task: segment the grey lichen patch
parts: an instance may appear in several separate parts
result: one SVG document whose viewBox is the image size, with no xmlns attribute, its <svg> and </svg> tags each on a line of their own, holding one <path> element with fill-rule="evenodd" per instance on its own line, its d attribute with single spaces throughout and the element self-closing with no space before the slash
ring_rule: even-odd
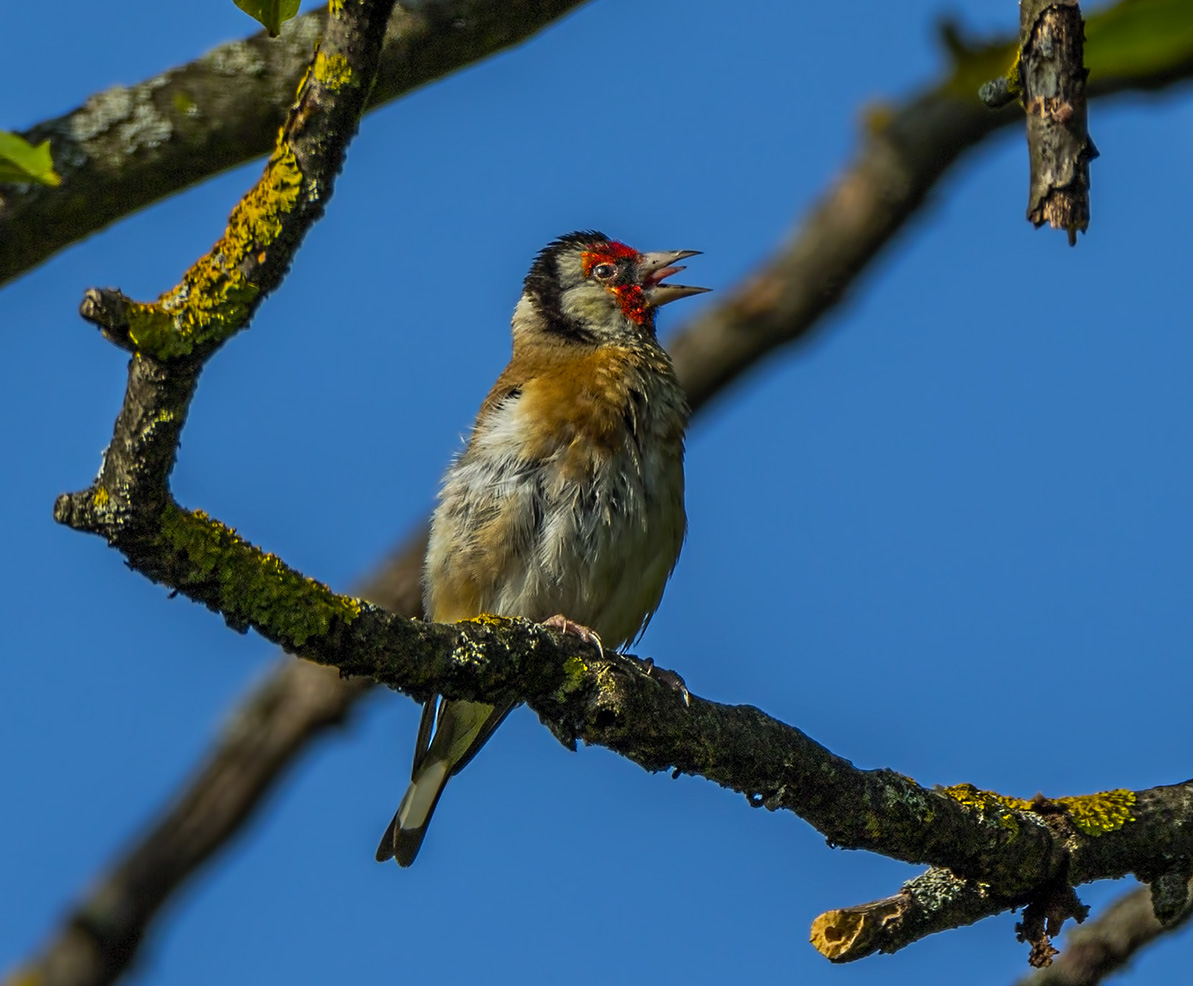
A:
<svg viewBox="0 0 1193 986">
<path fill-rule="evenodd" d="M 965 881 L 957 877 L 947 870 L 934 867 L 903 884 L 903 890 L 912 895 L 924 906 L 933 910 L 942 909 L 952 902 L 959 900 L 965 893 L 976 893 L 984 898 L 989 892 L 989 885 L 975 881 Z"/>
<path fill-rule="evenodd" d="M 137 102 L 129 119 L 117 127 L 117 134 L 123 146 L 128 152 L 157 147 L 169 140 L 173 134 L 173 125 L 169 118 L 161 114 L 145 92 L 145 98 Z"/>
<path fill-rule="evenodd" d="M 1187 861 L 1181 868 L 1162 874 L 1150 883 L 1150 893 L 1154 914 L 1162 925 L 1169 925 L 1182 915 L 1189 903 L 1189 867 Z"/>
<path fill-rule="evenodd" d="M 915 787 L 905 787 L 893 784 L 888 784 L 883 787 L 882 792 L 885 809 L 889 811 L 905 807 L 910 809 L 916 814 L 922 816 L 929 813 L 930 809 L 926 800 L 921 791 Z"/>
<path fill-rule="evenodd" d="M 451 650 L 450 659 L 453 665 L 483 667 L 493 661 L 499 662 L 513 658 L 516 664 L 518 651 L 512 649 L 506 631 L 512 628 L 530 629 L 539 626 L 532 621 L 513 617 L 500 617 L 489 614 L 482 614 L 477 617 L 459 621 L 457 625 L 461 629 Z M 526 643 L 519 642 L 519 649 L 524 647 L 527 652 L 536 650 L 540 644 L 536 635 Z M 483 632 L 477 640 L 476 628 L 481 628 Z"/>
<path fill-rule="evenodd" d="M 79 142 L 86 142 L 109 133 L 116 135 L 122 153 L 130 154 L 139 150 L 157 147 L 169 140 L 173 133 L 173 126 L 170 120 L 158 110 L 152 99 L 152 92 L 167 82 L 162 76 L 134 88 L 117 86 L 90 97 L 79 111 L 69 117 L 67 130 L 70 137 Z"/>
<path fill-rule="evenodd" d="M 280 36 L 280 40 L 307 52 L 321 36 L 323 32 L 323 23 L 320 18 L 312 17 L 296 17 L 283 24 Z"/>
<path fill-rule="evenodd" d="M 256 47 L 244 41 L 237 41 L 220 46 L 198 59 L 198 64 L 207 66 L 219 74 L 238 77 L 257 77 L 264 74 L 267 66 Z"/>
<path fill-rule="evenodd" d="M 70 135 L 78 141 L 88 141 L 104 133 L 111 127 L 131 115 L 133 104 L 132 90 L 123 86 L 116 86 L 96 94 L 88 98 L 81 109 L 68 119 Z"/>
</svg>

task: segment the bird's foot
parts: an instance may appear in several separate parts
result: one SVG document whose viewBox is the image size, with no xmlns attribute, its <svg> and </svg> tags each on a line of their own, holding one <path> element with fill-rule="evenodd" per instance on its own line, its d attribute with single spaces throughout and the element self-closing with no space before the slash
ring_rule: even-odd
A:
<svg viewBox="0 0 1193 986">
<path fill-rule="evenodd" d="M 583 625 L 567 619 L 563 614 L 557 614 L 542 622 L 543 626 L 558 630 L 563 633 L 574 635 L 586 643 L 596 646 L 601 656 L 604 657 L 603 646 L 599 635 L 591 629 Z"/>
<path fill-rule="evenodd" d="M 631 655 L 627 655 L 640 664 L 647 676 L 659 682 L 679 694 L 686 706 L 690 706 L 690 694 L 683 679 L 676 671 L 656 666 L 652 658 L 641 658 Z"/>
</svg>

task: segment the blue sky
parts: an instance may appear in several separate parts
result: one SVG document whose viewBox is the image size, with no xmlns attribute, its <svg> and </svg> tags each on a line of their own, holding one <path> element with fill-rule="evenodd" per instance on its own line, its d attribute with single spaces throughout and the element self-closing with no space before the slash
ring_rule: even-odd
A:
<svg viewBox="0 0 1193 986">
<path fill-rule="evenodd" d="M 1176 782 L 1188 777 L 1193 571 L 1188 233 L 1193 205 L 1178 182 L 1193 155 L 1193 92 L 1094 105 L 1093 226 L 1076 248 L 1023 222 L 1027 167 L 1020 133 L 1006 133 L 963 162 L 809 344 L 767 363 L 700 418 L 688 444 L 689 535 L 678 569 L 640 651 L 681 672 L 698 695 L 761 706 L 864 767 L 890 766 L 930 784 L 968 782 L 1027 797 Z M 596 226 L 643 249 L 701 248 L 690 281 L 725 290 L 773 249 L 852 153 L 864 105 L 911 92 L 941 72 L 933 2 L 864 3 L 846 20 L 827 5 L 769 5 L 733 22 L 722 3 L 598 0 L 526 45 L 395 103 L 365 120 L 326 218 L 307 239 L 288 281 L 206 371 L 185 434 L 174 490 L 309 574 L 344 590 L 430 509 L 438 477 L 508 354 L 508 319 L 530 257 L 552 236 Z M 746 974 L 810 983 L 938 983 L 1009 984 L 1026 968 L 1009 914 L 850 967 L 830 967 L 805 941 L 818 912 L 888 895 L 917 870 L 879 857 L 831 849 L 799 818 L 757 810 L 705 781 L 651 776 L 601 749 L 566 753 L 527 711 L 516 713 L 445 797 L 418 863 L 407 872 L 372 862 L 373 848 L 403 789 L 418 711 L 410 700 L 386 693 L 294 770 L 244 836 L 176 900 L 139 967 L 142 983 L 413 981 L 731 982 Z M 272 667 L 274 649 L 132 573 L 101 542 L 53 525 L 52 500 L 93 477 L 123 391 L 124 358 L 75 314 L 83 289 L 98 284 L 153 298 L 211 244 L 259 165 L 227 174 L 79 244 L 0 293 L 6 480 L 0 487 L 8 560 L 0 572 L 6 683 L 0 694 L 0 843 L 0 971 L 30 953 L 114 853 L 144 827 L 224 722 L 234 699 Z M 67 0 L 7 10 L 0 127 L 18 129 L 75 107 L 93 90 L 146 78 L 253 27 L 230 3 L 97 5 Z M 1190 946 L 1178 937 L 1146 953 L 1122 982 L 1178 981 Z M 1011 32 L 1017 5 L 951 2 L 968 25 Z M 716 294 L 665 310 L 664 337 Z M 1127 882 L 1082 888 L 1096 914 Z"/>
</svg>

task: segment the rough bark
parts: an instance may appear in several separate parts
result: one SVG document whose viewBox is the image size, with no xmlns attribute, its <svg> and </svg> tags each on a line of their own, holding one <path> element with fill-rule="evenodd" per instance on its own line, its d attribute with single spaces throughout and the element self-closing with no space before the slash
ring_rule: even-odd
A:
<svg viewBox="0 0 1193 986">
<path fill-rule="evenodd" d="M 1084 64 L 1084 24 L 1077 0 L 1032 0 L 1021 4 L 1021 49 L 1019 68 L 1026 117 L 1030 172 L 1028 220 L 1038 227 L 1045 223 L 1067 232 L 1070 245 L 1075 245 L 1077 232 L 1087 231 L 1090 215 L 1090 161 L 1099 154 L 1088 133 L 1086 87 L 1087 71 Z"/>
</svg>

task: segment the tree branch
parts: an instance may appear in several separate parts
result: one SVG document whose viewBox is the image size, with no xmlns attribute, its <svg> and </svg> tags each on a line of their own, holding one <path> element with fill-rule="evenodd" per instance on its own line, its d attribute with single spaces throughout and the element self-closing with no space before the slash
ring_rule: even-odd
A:
<svg viewBox="0 0 1193 986">
<path fill-rule="evenodd" d="M 168 477 L 200 367 L 247 318 L 258 295 L 276 282 L 302 234 L 318 214 L 354 119 L 351 79 L 367 79 L 368 61 L 359 68 L 342 53 L 366 47 L 367 34 L 336 36 L 330 30 L 262 179 L 236 210 L 224 240 L 155 305 L 137 305 L 111 292 L 89 292 L 84 309 L 110 339 L 135 351 L 126 398 L 98 478 L 88 490 L 60 497 L 54 514 L 61 523 L 105 537 L 136 570 L 218 611 L 235 630 L 252 628 L 287 651 L 420 697 L 436 692 L 455 699 L 490 700 L 513 696 L 525 700 L 562 742 L 605 746 L 651 771 L 668 770 L 699 775 L 746 795 L 752 805 L 797 812 L 837 845 L 867 849 L 910 862 L 927 862 L 983 884 L 996 910 L 1021 903 L 1046 915 L 1048 931 L 1074 911 L 1068 885 L 1134 872 L 1156 877 L 1193 850 L 1193 785 L 1056 800 L 1020 801 L 965 786 L 932 791 L 891 770 L 860 771 L 798 731 L 750 707 L 681 700 L 630 661 L 523 620 L 489 617 L 450 626 L 405 619 L 361 600 L 333 593 L 199 512 L 184 511 L 169 498 Z M 1038 951 L 1050 947 L 1042 929 L 1025 931 Z M 891 935 L 866 947 L 897 947 Z M 1064 895 L 1068 910 L 1058 915 L 1055 902 Z"/>
<path fill-rule="evenodd" d="M 933 868 L 905 883 L 897 895 L 869 903 L 823 913 L 813 921 L 810 938 L 812 945 L 830 961 L 841 963 L 855 960 L 880 952 L 894 952 L 928 935 L 973 923 L 1013 907 L 1013 902 L 994 893 L 981 881 L 961 879 L 945 869 Z"/>
<path fill-rule="evenodd" d="M 985 880 L 965 879 L 963 871 L 934 869 L 906 883 L 895 897 L 824 913 L 813 922 L 812 944 L 833 962 L 852 961 L 879 952 L 893 952 L 936 931 L 962 926 L 1026 903 L 1024 918 L 1017 929 L 1020 939 L 1032 943 L 1032 965 L 1048 965 L 1056 952 L 1050 941 L 1067 917 L 1082 922 L 1088 911 L 1072 893 L 1071 887 L 1102 878 L 1089 875 L 1095 870 L 1115 870 L 1116 840 L 1100 838 L 1122 825 L 1132 826 L 1142 812 L 1154 813 L 1154 836 L 1167 840 L 1166 827 L 1183 824 L 1169 810 L 1193 792 L 1193 781 L 1170 788 L 1159 788 L 1146 792 L 1111 791 L 1089 797 L 1023 800 L 1007 798 L 964 785 L 941 790 L 982 812 L 1029 811 L 1045 819 L 1054 833 L 1066 840 L 1074 828 L 1093 840 L 1056 869 L 1052 882 L 1041 880 L 1027 900 L 1008 895 Z M 1127 867 L 1152 885 L 1154 911 L 1171 921 L 1187 910 L 1188 859 L 1179 850 L 1170 856 L 1156 857 L 1150 865 Z M 1170 901 L 1156 900 L 1162 889 L 1169 888 Z"/>
<path fill-rule="evenodd" d="M 690 705 L 626 659 L 523 620 L 488 617 L 449 626 L 402 618 L 361 600 L 333 593 L 199 512 L 184 511 L 169 497 L 168 477 L 199 369 L 228 334 L 180 317 L 169 307 L 177 296 L 206 313 L 201 291 L 174 290 L 145 317 L 152 328 L 128 327 L 128 305 L 89 291 L 89 312 L 109 336 L 141 347 L 145 337 L 171 360 L 134 356 L 126 398 L 96 483 L 82 492 L 60 496 L 54 515 L 61 523 L 105 537 L 141 573 L 220 613 L 233 629 L 253 629 L 287 651 L 423 698 L 435 692 L 456 699 L 489 700 L 512 696 L 525 700 L 563 743 L 573 748 L 577 739 L 613 750 L 651 771 L 670 769 L 699 775 L 746 795 L 754 805 L 795 811 L 839 846 L 865 848 L 911 862 L 928 862 L 989 885 L 992 895 L 1021 902 L 1063 878 L 1081 882 L 1129 871 L 1162 873 L 1169 859 L 1193 856 L 1193 828 L 1186 847 L 1177 824 L 1193 807 L 1182 787 L 1060 801 L 1015 801 L 965 787 L 929 791 L 893 771 L 859 771 L 797 730 L 749 707 L 728 707 L 694 698 Z M 300 163 L 301 172 L 325 200 L 326 168 L 339 164 L 335 136 L 351 130 L 350 106 L 337 116 L 336 88 L 319 90 L 320 60 L 345 59 L 334 79 L 356 72 L 330 39 L 317 60 L 279 143 Z M 298 236 L 286 237 L 284 221 L 274 243 L 253 245 L 250 260 L 264 277 L 276 269 Z M 253 203 L 274 186 L 275 153 L 263 179 L 244 201 Z M 314 213 L 301 207 L 301 195 L 289 213 L 308 225 Z M 303 139 L 308 126 L 320 136 L 315 154 Z M 224 283 L 190 271 L 183 283 Z M 226 261 L 236 256 L 228 242 L 212 252 Z M 339 47 L 350 52 L 360 41 L 350 36 Z"/>
<path fill-rule="evenodd" d="M 668 769 L 701 776 L 745 795 L 753 806 L 794 811 L 839 846 L 867 849 L 910 862 L 927 862 L 982 884 L 993 912 L 1022 904 L 1047 914 L 1052 934 L 1059 888 L 1135 872 L 1151 880 L 1193 852 L 1193 783 L 1138 792 L 1118 791 L 1083 798 L 1015 800 L 966 786 L 931 791 L 890 770 L 860 771 L 798 731 L 749 706 L 725 706 L 694 697 L 687 703 L 630 660 L 524 620 L 488 617 L 449 626 L 399 617 L 353 597 L 339 596 L 254 547 L 203 514 L 183 511 L 163 496 L 177 429 L 145 424 L 182 419 L 194 388 L 195 360 L 135 373 L 97 484 L 85 491 L 60 497 L 56 517 L 75 528 L 103 535 L 142 573 L 221 613 L 234 629 L 252 628 L 284 649 L 422 698 L 434 691 L 455 699 L 488 700 L 514 696 L 526 701 L 561 742 L 573 749 L 577 740 L 609 748 L 652 772 Z M 889 934 L 867 949 L 899 947 Z M 936 909 L 936 928 L 955 901 Z"/>
<path fill-rule="evenodd" d="M 82 312 L 118 345 L 132 351 L 126 397 L 115 426 L 113 441 L 86 499 L 62 497 L 55 509 L 59 517 L 101 517 L 112 539 L 137 543 L 153 534 L 149 518 L 177 514 L 166 485 L 201 365 L 233 334 L 246 326 L 257 304 L 280 281 L 307 230 L 322 214 L 373 83 L 393 0 L 345 0 L 327 21 L 324 39 L 303 80 L 262 177 L 237 206 L 220 241 L 185 274 L 180 284 L 151 305 L 133 302 L 114 291 L 89 291 Z M 240 759 L 213 763 L 221 782 L 196 788 L 193 796 L 180 803 L 174 826 L 156 833 L 99 892 L 99 897 L 73 914 L 61 938 L 37 965 L 17 972 L 17 981 L 31 975 L 40 983 L 112 982 L 131 962 L 150 918 L 171 890 L 238 825 L 269 767 L 239 772 Z M 316 725 L 337 719 L 345 705 L 319 693 L 305 694 L 284 676 L 258 695 L 258 702 L 239 719 L 239 753 L 247 748 L 276 770 Z M 130 899 L 120 894 L 129 883 L 139 889 Z"/>
<path fill-rule="evenodd" d="M 698 408 L 705 405 L 750 366 L 782 345 L 804 338 L 882 246 L 917 209 L 932 186 L 964 150 L 1017 117 L 1011 112 L 993 116 L 949 93 L 971 91 L 1007 53 L 991 45 L 989 58 L 975 52 L 943 85 L 885 113 L 886 123 L 872 128 L 857 159 L 816 207 L 799 236 L 726 300 L 673 342 L 678 372 Z M 126 968 L 157 909 L 179 885 L 249 817 L 274 780 L 308 742 L 348 712 L 365 690 L 359 679 L 347 682 L 317 665 L 285 660 L 271 680 L 256 689 L 234 719 L 249 726 L 226 730 L 204 767 L 146 838 L 139 841 L 74 913 L 33 966 L 43 983 L 109 983 Z M 421 532 L 366 582 L 361 594 L 393 611 L 413 615 L 418 612 L 418 575 L 424 546 Z M 1091 91 L 1094 96 L 1127 89 L 1153 89 L 1188 78 L 1193 72 L 1193 54 L 1131 73 L 1103 74 Z M 916 138 L 890 148 L 885 140 L 891 134 Z M 93 915 L 106 934 L 100 939 L 88 931 Z M 120 950 L 109 947 L 117 939 L 128 945 Z M 1091 44 L 1091 63 L 1097 64 L 1096 48 Z"/>
<path fill-rule="evenodd" d="M 1084 66 L 1084 24 L 1077 0 L 1034 0 L 1021 5 L 1021 50 L 1018 62 L 1026 117 L 1031 179 L 1027 217 L 1037 228 L 1047 222 L 1054 228 L 1067 230 L 1069 245 L 1075 245 L 1077 231 L 1086 232 L 1089 221 L 1089 162 L 1099 154 L 1087 132 L 1086 70 Z"/>
<path fill-rule="evenodd" d="M 526 701 L 561 742 L 573 749 L 577 740 L 609 748 L 652 772 L 668 769 L 701 776 L 745 795 L 755 807 L 793 810 L 838 846 L 867 849 L 910 862 L 927 862 L 979 883 L 989 913 L 1027 904 L 1024 927 L 1034 907 L 1047 917 L 1048 934 L 1078 906 L 1068 886 L 1133 872 L 1153 880 L 1193 854 L 1193 782 L 1137 792 L 1117 791 L 1077 798 L 1017 800 L 967 786 L 930 790 L 891 770 L 860 771 L 801 732 L 749 706 L 725 706 L 694 697 L 687 703 L 630 660 L 524 620 L 488 617 L 453 625 L 431 624 L 399 617 L 304 578 L 202 515 L 138 502 L 139 486 L 129 484 L 130 495 L 115 512 L 94 489 L 60 499 L 59 518 L 79 529 L 102 534 L 125 555 L 132 567 L 222 613 L 233 628 L 252 628 L 288 650 L 419 697 L 433 692 L 473 701 L 515 696 Z M 951 894 L 921 906 L 915 934 L 871 933 L 858 953 L 837 952 L 838 960 L 896 948 L 943 926 L 962 900 L 964 924 L 976 919 L 973 896 Z M 158 436 L 144 432 L 109 450 L 104 469 L 130 476 L 164 457 L 154 454 Z M 170 409 L 158 403 L 144 409 L 154 420 Z M 889 914 L 879 928 L 898 929 L 902 923 Z M 1024 931 L 1038 946 L 1044 932 Z M 174 392 L 162 386 L 153 395 L 166 399 Z M 1068 910 L 1058 915 L 1056 901 L 1063 899 Z"/>
<path fill-rule="evenodd" d="M 0 286 L 50 258 L 56 252 L 119 219 L 213 175 L 268 153 L 315 44 L 326 28 L 326 9 L 286 21 L 279 38 L 269 39 L 264 32 L 217 47 L 195 61 L 130 87 L 120 86 L 95 94 L 72 113 L 36 124 L 22 135 L 35 142 L 50 140 L 55 166 L 63 179 L 59 187 L 5 185 L 0 196 Z M 376 108 L 426 83 L 522 42 L 584 0 L 438 0 L 393 10 L 369 107 Z"/>
</svg>

